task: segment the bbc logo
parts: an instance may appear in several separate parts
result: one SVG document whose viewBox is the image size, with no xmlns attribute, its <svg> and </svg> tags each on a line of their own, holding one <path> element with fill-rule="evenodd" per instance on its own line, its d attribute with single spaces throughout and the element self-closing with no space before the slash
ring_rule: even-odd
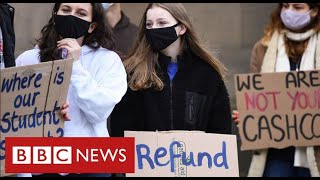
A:
<svg viewBox="0 0 320 180">
<path fill-rule="evenodd" d="M 17 146 L 13 146 L 12 149 L 12 163 L 15 164 L 72 164 L 72 147 L 70 146 Z"/>
<path fill-rule="evenodd" d="M 135 146 L 133 137 L 120 138 L 116 137 L 109 137 L 105 138 L 101 137 L 65 137 L 61 138 L 43 137 L 5 137 L 5 173 L 61 173 L 62 170 L 65 173 L 134 173 L 135 163 L 134 165 L 135 156 L 134 152 Z M 1 170 L 3 168 L 0 163 Z"/>
</svg>

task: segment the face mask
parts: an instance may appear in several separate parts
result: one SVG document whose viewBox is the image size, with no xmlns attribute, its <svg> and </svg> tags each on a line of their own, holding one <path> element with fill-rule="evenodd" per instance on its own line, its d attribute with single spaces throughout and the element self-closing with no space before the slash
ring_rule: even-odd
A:
<svg viewBox="0 0 320 180">
<path fill-rule="evenodd" d="M 55 15 L 54 18 L 55 26 L 57 33 L 63 37 L 64 38 L 73 38 L 77 39 L 78 38 L 86 35 L 90 26 L 91 22 L 86 21 L 82 19 L 72 15 Z"/>
<path fill-rule="evenodd" d="M 311 22 L 310 13 L 311 11 L 304 13 L 300 13 L 293 11 L 289 9 L 281 12 L 281 17 L 282 21 L 287 28 L 293 30 L 298 30 L 303 28 L 307 26 Z"/>
<path fill-rule="evenodd" d="M 150 44 L 154 51 L 160 51 L 164 49 L 170 45 L 175 41 L 179 38 L 178 37 L 175 28 L 181 23 L 177 23 L 176 25 L 170 27 L 151 29 L 146 29 L 146 37 Z"/>
<path fill-rule="evenodd" d="M 105 11 L 107 11 L 110 7 L 111 6 L 115 3 L 101 3 Z"/>
</svg>

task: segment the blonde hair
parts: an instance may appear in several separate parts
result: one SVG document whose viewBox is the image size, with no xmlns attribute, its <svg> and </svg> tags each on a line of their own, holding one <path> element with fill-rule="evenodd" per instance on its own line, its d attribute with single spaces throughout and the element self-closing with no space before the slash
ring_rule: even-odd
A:
<svg viewBox="0 0 320 180">
<path fill-rule="evenodd" d="M 152 50 L 149 43 L 146 38 L 145 34 L 146 22 L 146 14 L 148 10 L 155 6 L 160 7 L 170 12 L 173 17 L 180 23 L 185 26 L 187 30 L 181 37 L 181 42 L 183 45 L 183 50 L 188 48 L 190 50 L 195 54 L 208 63 L 218 72 L 222 79 L 225 77 L 226 69 L 222 63 L 215 57 L 211 55 L 209 50 L 202 44 L 192 25 L 187 13 L 184 7 L 181 3 L 149 3 L 144 13 L 139 26 L 139 31 L 137 40 L 132 48 L 129 53 L 128 58 L 124 60 L 124 65 L 126 69 L 128 76 L 129 81 L 128 86 L 133 90 L 140 90 L 147 89 L 152 87 L 156 90 L 163 90 L 164 84 L 160 78 L 157 73 L 157 68 L 159 68 L 158 59 L 158 53 L 153 51 Z"/>
</svg>

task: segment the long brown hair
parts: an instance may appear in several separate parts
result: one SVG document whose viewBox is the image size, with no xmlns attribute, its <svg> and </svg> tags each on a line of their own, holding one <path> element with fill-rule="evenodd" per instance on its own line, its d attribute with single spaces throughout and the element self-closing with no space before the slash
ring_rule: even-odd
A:
<svg viewBox="0 0 320 180">
<path fill-rule="evenodd" d="M 270 40 L 272 36 L 272 35 L 276 30 L 280 32 L 282 30 L 287 30 L 281 19 L 281 12 L 283 5 L 283 3 L 279 3 L 275 10 L 272 12 L 270 21 L 267 25 L 264 31 L 264 35 L 261 41 L 263 45 L 267 46 L 267 45 Z M 285 45 L 286 51 L 289 57 L 294 59 L 302 55 L 303 54 L 308 43 L 308 39 L 304 41 L 299 42 L 297 41 L 292 41 L 287 38 L 285 38 Z M 302 29 L 301 31 L 304 32 L 310 29 L 314 29 L 315 31 L 319 31 L 320 27 L 320 16 L 319 7 L 320 7 L 319 3 L 307 3 L 310 8 L 310 9 L 317 8 L 318 8 L 318 13 L 316 16 L 309 25 Z"/>
<path fill-rule="evenodd" d="M 105 16 L 103 8 L 101 3 L 91 3 L 92 7 L 92 22 L 96 22 L 96 27 L 92 33 L 88 34 L 84 37 L 83 45 L 86 45 L 93 49 L 98 49 L 100 46 L 108 49 L 113 50 L 114 48 L 114 41 L 111 27 L 105 22 Z M 57 41 L 61 39 L 61 38 L 56 31 L 54 23 L 54 16 L 58 11 L 60 7 L 61 3 L 55 3 L 52 12 L 52 16 L 47 24 L 42 28 L 41 33 L 41 37 L 36 40 L 39 46 L 40 50 L 40 58 L 41 62 L 51 61 L 61 59 L 61 55 L 57 48 Z"/>
<path fill-rule="evenodd" d="M 153 88 L 156 90 L 163 90 L 164 84 L 158 75 L 156 69 L 159 68 L 158 59 L 158 53 L 153 51 L 152 50 L 149 43 L 146 38 L 145 34 L 146 22 L 146 14 L 148 10 L 155 6 L 161 7 L 171 13 L 172 16 L 181 24 L 185 26 L 187 30 L 180 38 L 183 45 L 183 50 L 187 49 L 211 65 L 219 74 L 223 78 L 226 72 L 226 68 L 224 66 L 216 57 L 212 56 L 210 52 L 201 42 L 193 27 L 186 11 L 184 7 L 181 3 L 149 3 L 144 13 L 140 23 L 139 29 L 139 33 L 137 39 L 133 47 L 130 51 L 126 60 L 124 60 L 124 65 L 127 71 L 129 81 L 128 86 L 133 90 L 140 90 L 149 88 Z"/>
</svg>

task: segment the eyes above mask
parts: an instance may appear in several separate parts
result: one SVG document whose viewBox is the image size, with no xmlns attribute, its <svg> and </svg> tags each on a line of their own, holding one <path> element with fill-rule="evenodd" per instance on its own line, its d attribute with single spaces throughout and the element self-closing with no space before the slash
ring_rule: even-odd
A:
<svg viewBox="0 0 320 180">
<path fill-rule="evenodd" d="M 305 13 L 301 13 L 288 9 L 287 10 L 281 11 L 281 19 L 285 26 L 289 29 L 294 30 L 298 30 L 303 28 L 310 24 L 311 20 L 310 14 L 311 10 L 310 11 Z"/>
<path fill-rule="evenodd" d="M 154 51 L 160 51 L 166 48 L 179 38 L 177 35 L 175 28 L 176 27 L 180 25 L 180 23 L 178 23 L 172 26 L 163 28 L 145 29 L 146 31 L 146 37 L 151 46 Z"/>
<path fill-rule="evenodd" d="M 55 15 L 54 18 L 55 28 L 58 34 L 62 36 L 64 38 L 73 38 L 77 39 L 78 38 L 86 35 L 87 34 L 90 27 L 91 22 L 86 21 L 82 19 L 72 15 Z"/>
</svg>

